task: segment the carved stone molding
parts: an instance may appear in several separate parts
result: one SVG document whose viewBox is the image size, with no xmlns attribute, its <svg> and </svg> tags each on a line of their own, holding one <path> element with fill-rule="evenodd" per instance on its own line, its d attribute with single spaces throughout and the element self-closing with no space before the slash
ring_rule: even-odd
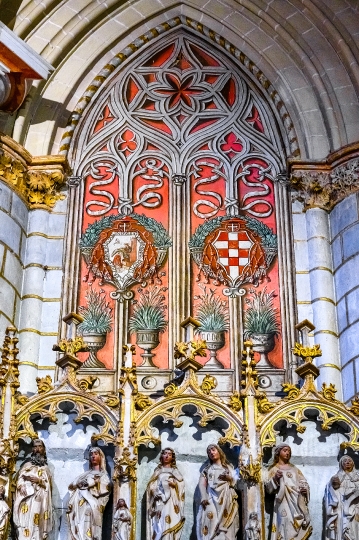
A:
<svg viewBox="0 0 359 540">
<path fill-rule="evenodd" d="M 66 198 L 61 191 L 65 184 L 66 176 L 70 171 L 67 161 L 63 156 L 50 155 L 46 156 L 33 157 L 19 144 L 9 137 L 0 135 L 0 178 L 19 194 L 25 201 L 29 209 L 42 208 L 49 210 L 53 208 L 57 200 Z"/>
<path fill-rule="evenodd" d="M 359 149 L 358 145 L 352 145 L 333 154 L 329 155 L 325 162 L 311 164 L 307 163 L 292 162 L 290 165 L 290 182 L 293 200 L 297 200 L 304 203 L 304 210 L 315 207 L 323 209 L 329 212 L 333 209 L 336 204 L 352 193 L 359 191 Z"/>
</svg>

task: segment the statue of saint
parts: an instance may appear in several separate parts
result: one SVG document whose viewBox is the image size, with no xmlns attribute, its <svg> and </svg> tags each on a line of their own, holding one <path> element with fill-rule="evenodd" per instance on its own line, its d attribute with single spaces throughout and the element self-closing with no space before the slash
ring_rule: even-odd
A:
<svg viewBox="0 0 359 540">
<path fill-rule="evenodd" d="M 47 465 L 46 449 L 44 443 L 39 439 L 34 439 L 31 457 L 29 462 L 24 463 L 17 474 L 16 483 L 16 488 L 13 509 L 13 519 L 18 540 L 43 540 L 47 538 L 53 527 L 52 504 L 52 480 L 50 471 Z"/>
<path fill-rule="evenodd" d="M 261 540 L 261 530 L 257 512 L 252 512 L 249 516 L 248 522 L 247 523 L 245 527 L 245 540 Z"/>
<path fill-rule="evenodd" d="M 282 443 L 275 447 L 274 452 L 273 460 L 268 469 L 268 477 L 265 483 L 265 487 L 268 493 L 275 493 L 275 499 L 270 540 L 305 540 L 310 537 L 312 530 L 308 508 L 309 494 L 309 487 L 305 478 L 299 469 L 290 463 L 291 453 L 291 449 L 286 443 Z"/>
<path fill-rule="evenodd" d="M 115 540 L 129 540 L 132 522 L 132 516 L 124 499 L 120 498 L 117 503 L 116 510 L 113 520 L 114 536 Z"/>
<path fill-rule="evenodd" d="M 232 466 L 227 460 L 222 450 L 216 444 L 212 444 L 207 447 L 207 452 L 209 463 L 204 469 L 200 475 L 199 486 L 201 502 L 197 518 L 197 536 L 198 540 L 235 540 L 239 526 L 239 516 L 237 500 L 237 495 L 234 488 L 235 488 L 237 477 Z"/>
<path fill-rule="evenodd" d="M 184 506 L 185 494 L 183 477 L 176 465 L 176 459 L 174 450 L 170 448 L 165 448 L 161 452 L 159 465 L 156 468 L 151 478 L 147 487 L 147 540 L 179 540 L 181 536 L 183 526 L 185 521 L 184 512 Z"/>
<path fill-rule="evenodd" d="M 10 509 L 5 499 L 6 498 L 5 485 L 0 485 L 0 540 L 6 540 L 8 536 L 8 528 L 10 516 Z M 6 483 L 6 479 L 4 479 L 5 483 Z M 0 480 L 3 480 L 1 477 Z"/>
<path fill-rule="evenodd" d="M 325 539 L 332 540 L 359 540 L 359 472 L 355 469 L 353 459 L 349 456 L 344 455 L 339 462 L 339 470 L 336 475 L 332 477 L 326 487 L 324 496 L 326 517 L 325 526 Z"/>
<path fill-rule="evenodd" d="M 70 497 L 67 513 L 69 528 L 72 540 L 101 540 L 102 534 L 102 528 L 103 514 L 110 495 L 111 487 L 110 479 L 106 471 L 105 455 L 99 447 L 91 447 L 89 454 L 89 462 L 90 470 L 81 474 L 76 480 L 69 485 L 69 490 L 73 492 Z"/>
</svg>

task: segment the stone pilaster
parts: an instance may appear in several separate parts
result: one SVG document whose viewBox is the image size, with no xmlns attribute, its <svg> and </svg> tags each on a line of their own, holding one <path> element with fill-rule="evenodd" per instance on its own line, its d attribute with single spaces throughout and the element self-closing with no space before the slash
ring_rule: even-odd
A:
<svg viewBox="0 0 359 540">
<path fill-rule="evenodd" d="M 359 144 L 354 144 L 346 147 L 328 156 L 324 162 L 303 162 L 293 161 L 290 165 L 290 183 L 293 200 L 302 203 L 305 214 L 306 241 L 307 245 L 309 282 L 310 286 L 310 300 L 315 328 L 315 339 L 320 345 L 324 355 L 318 363 L 321 370 L 321 379 L 335 384 L 339 390 L 341 399 L 341 371 L 346 354 L 342 346 L 340 351 L 340 340 L 337 319 L 338 315 L 337 306 L 337 297 L 335 285 L 335 269 L 333 265 L 333 258 L 337 258 L 333 250 L 338 246 L 332 245 L 333 240 L 330 225 L 331 218 L 330 214 L 336 205 L 352 194 L 359 191 Z"/>
</svg>

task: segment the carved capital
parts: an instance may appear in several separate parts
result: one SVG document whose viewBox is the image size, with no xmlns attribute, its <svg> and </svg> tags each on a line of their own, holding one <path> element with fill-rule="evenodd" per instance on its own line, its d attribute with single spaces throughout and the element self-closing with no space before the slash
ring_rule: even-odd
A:
<svg viewBox="0 0 359 540">
<path fill-rule="evenodd" d="M 48 156 L 32 157 L 23 147 L 7 136 L 0 136 L 0 178 L 19 194 L 24 200 L 30 209 L 39 208 L 52 209 L 57 201 L 65 198 L 65 196 L 61 191 L 65 184 L 65 177 L 69 170 L 66 160 L 61 156 Z"/>
<path fill-rule="evenodd" d="M 176 174 L 172 176 L 172 180 L 174 184 L 178 186 L 182 186 L 186 181 L 187 179 L 186 175 L 182 174 Z"/>
<path fill-rule="evenodd" d="M 302 169 L 297 169 L 298 165 L 293 168 L 290 179 L 293 200 L 297 200 L 304 203 L 304 210 L 315 207 L 323 209 L 329 212 L 333 209 L 336 204 L 352 193 L 359 191 L 359 159 L 354 159 L 333 168 L 325 164 L 318 164 L 309 169 L 309 164 Z"/>
<path fill-rule="evenodd" d="M 77 188 L 80 184 L 82 180 L 82 177 L 80 176 L 68 176 L 67 181 L 67 183 L 68 187 L 73 188 Z"/>
<path fill-rule="evenodd" d="M 41 208 L 45 207 L 49 208 L 53 208 L 57 200 L 63 200 L 66 196 L 59 191 L 64 182 L 64 176 L 62 172 L 63 171 L 44 168 L 30 168 L 25 176 L 26 188 L 25 192 L 27 200 L 31 208 Z"/>
</svg>

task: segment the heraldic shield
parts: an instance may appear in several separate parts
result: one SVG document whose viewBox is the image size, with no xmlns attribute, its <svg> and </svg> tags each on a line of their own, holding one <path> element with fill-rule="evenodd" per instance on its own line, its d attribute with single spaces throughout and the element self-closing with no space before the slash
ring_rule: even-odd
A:
<svg viewBox="0 0 359 540">
<path fill-rule="evenodd" d="M 117 215 L 109 216 L 93 223 L 86 230 L 81 239 L 80 248 L 88 269 L 86 280 L 93 279 L 99 279 L 101 283 L 110 283 L 120 292 L 127 290 L 136 283 L 141 283 L 145 280 L 151 280 L 163 264 L 171 241 L 164 227 L 154 219 L 143 216 L 133 214 L 129 216 L 123 217 Z"/>
<path fill-rule="evenodd" d="M 277 238 L 273 231 L 263 223 L 253 218 L 243 217 L 232 218 L 224 216 L 210 220 L 199 226 L 191 239 L 189 244 L 192 256 L 200 270 L 198 280 L 202 271 L 207 279 L 213 279 L 215 284 L 224 283 L 233 292 L 246 283 L 257 285 L 264 279 L 277 252 Z"/>
</svg>

